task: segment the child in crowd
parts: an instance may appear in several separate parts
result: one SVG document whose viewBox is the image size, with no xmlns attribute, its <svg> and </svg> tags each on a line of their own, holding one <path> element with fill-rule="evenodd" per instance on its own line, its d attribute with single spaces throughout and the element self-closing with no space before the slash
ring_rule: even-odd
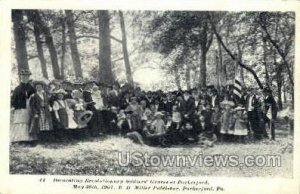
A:
<svg viewBox="0 0 300 194">
<path fill-rule="evenodd" d="M 234 111 L 233 115 L 234 123 L 234 134 L 237 138 L 239 142 L 244 143 L 245 141 L 245 137 L 246 137 L 248 133 L 247 126 L 247 114 L 244 112 L 245 108 L 240 106 L 238 106 L 232 111 Z"/>
</svg>

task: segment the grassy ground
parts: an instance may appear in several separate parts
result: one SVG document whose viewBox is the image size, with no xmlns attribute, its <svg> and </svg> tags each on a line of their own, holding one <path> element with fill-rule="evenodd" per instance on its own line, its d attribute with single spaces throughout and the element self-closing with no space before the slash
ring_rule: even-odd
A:
<svg viewBox="0 0 300 194">
<path fill-rule="evenodd" d="M 147 176 L 234 176 L 251 177 L 256 176 L 273 177 L 291 177 L 293 169 L 293 138 L 289 135 L 288 126 L 284 121 L 280 121 L 277 125 L 277 137 L 276 141 L 265 140 L 243 144 L 234 142 L 223 142 L 217 143 L 212 147 L 206 148 L 202 148 L 196 145 L 192 146 L 179 146 L 168 148 L 161 148 L 145 146 L 133 143 L 131 140 L 120 137 L 92 138 L 81 140 L 74 140 L 66 142 L 54 143 L 40 144 L 35 147 L 29 147 L 18 145 L 12 145 L 10 148 L 10 174 L 41 174 L 64 175 L 121 175 L 136 176 L 140 175 Z M 131 163 L 125 167 L 118 165 L 118 151 L 123 153 L 128 152 L 137 152 L 146 153 L 149 155 L 182 155 L 182 154 L 194 156 L 198 154 L 216 156 L 225 154 L 238 155 L 241 159 L 246 155 L 272 155 L 276 154 L 281 156 L 281 167 L 205 167 L 197 165 L 193 167 L 189 166 L 185 167 L 136 167 Z"/>
</svg>

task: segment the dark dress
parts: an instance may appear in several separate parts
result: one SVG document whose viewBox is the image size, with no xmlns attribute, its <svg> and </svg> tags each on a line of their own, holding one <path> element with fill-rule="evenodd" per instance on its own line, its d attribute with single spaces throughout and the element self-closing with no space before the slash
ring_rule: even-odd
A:
<svg viewBox="0 0 300 194">
<path fill-rule="evenodd" d="M 46 94 L 44 93 L 42 94 L 43 98 L 38 94 L 36 92 L 32 97 L 30 101 L 31 115 L 31 123 L 30 130 L 39 133 L 40 139 L 40 140 L 44 141 L 53 140 L 53 133 L 52 119 L 51 114 L 49 109 L 48 98 Z M 35 117 L 36 114 L 39 117 Z"/>
</svg>

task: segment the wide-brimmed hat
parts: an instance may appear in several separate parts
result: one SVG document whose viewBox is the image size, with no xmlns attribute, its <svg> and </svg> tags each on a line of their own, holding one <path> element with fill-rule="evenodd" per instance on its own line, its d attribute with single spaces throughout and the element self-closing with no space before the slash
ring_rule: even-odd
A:
<svg viewBox="0 0 300 194">
<path fill-rule="evenodd" d="M 84 83 L 83 79 L 82 78 L 78 78 L 74 80 L 73 83 L 75 85 L 83 85 Z"/>
<path fill-rule="evenodd" d="M 93 112 L 91 111 L 85 111 L 83 112 L 78 116 L 77 121 L 79 125 L 86 125 L 91 119 L 93 115 Z"/>
<path fill-rule="evenodd" d="M 245 110 L 245 108 L 241 106 L 237 106 L 237 107 L 233 109 L 234 112 L 241 111 Z"/>
<path fill-rule="evenodd" d="M 43 81 L 33 81 L 33 86 L 36 87 L 38 85 L 42 85 L 44 88 L 46 85 L 47 84 Z"/>
<path fill-rule="evenodd" d="M 60 83 L 71 84 L 73 83 L 69 80 L 62 80 L 62 82 Z"/>
<path fill-rule="evenodd" d="M 97 80 L 92 78 L 93 79 L 89 79 L 85 80 L 84 84 L 87 85 L 85 84 L 90 84 L 95 83 L 93 84 L 98 84 L 98 81 Z"/>
<path fill-rule="evenodd" d="M 234 106 L 234 102 L 233 101 L 225 100 L 223 101 L 219 104 L 224 105 L 229 105 L 233 107 Z"/>
<path fill-rule="evenodd" d="M 31 73 L 29 69 L 20 69 L 19 71 L 19 75 L 31 75 Z"/>
<path fill-rule="evenodd" d="M 158 111 L 158 113 L 157 111 L 154 115 L 155 117 L 160 116 L 164 116 L 164 114 L 163 113 Z"/>
<path fill-rule="evenodd" d="M 64 95 L 68 93 L 63 89 L 57 89 L 59 90 L 55 90 L 54 93 L 57 94 L 64 94 Z"/>
</svg>

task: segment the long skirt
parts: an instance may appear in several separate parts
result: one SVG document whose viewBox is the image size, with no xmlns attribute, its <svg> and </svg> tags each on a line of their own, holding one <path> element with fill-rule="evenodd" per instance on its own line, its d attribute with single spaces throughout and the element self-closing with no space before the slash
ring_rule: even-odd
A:
<svg viewBox="0 0 300 194">
<path fill-rule="evenodd" d="M 39 120 L 39 127 L 40 131 L 49 131 L 53 130 L 51 117 L 50 113 L 42 109 L 41 111 L 40 109 Z"/>
<path fill-rule="evenodd" d="M 10 130 L 10 140 L 11 142 L 28 141 L 34 141 L 38 139 L 38 138 L 36 134 L 30 134 L 29 131 L 29 109 L 18 109 L 14 111 L 12 124 Z"/>
<path fill-rule="evenodd" d="M 74 111 L 71 109 L 67 109 L 68 123 L 68 127 L 69 129 L 73 129 L 77 128 L 78 125 L 77 124 L 74 119 Z"/>
<path fill-rule="evenodd" d="M 68 114 L 65 108 L 62 108 L 58 110 L 58 114 L 59 116 L 60 122 L 65 129 L 68 128 Z"/>
<path fill-rule="evenodd" d="M 235 123 L 234 130 L 234 135 L 242 136 L 246 136 L 248 134 L 247 123 L 242 121 L 238 119 L 237 119 Z"/>
</svg>

